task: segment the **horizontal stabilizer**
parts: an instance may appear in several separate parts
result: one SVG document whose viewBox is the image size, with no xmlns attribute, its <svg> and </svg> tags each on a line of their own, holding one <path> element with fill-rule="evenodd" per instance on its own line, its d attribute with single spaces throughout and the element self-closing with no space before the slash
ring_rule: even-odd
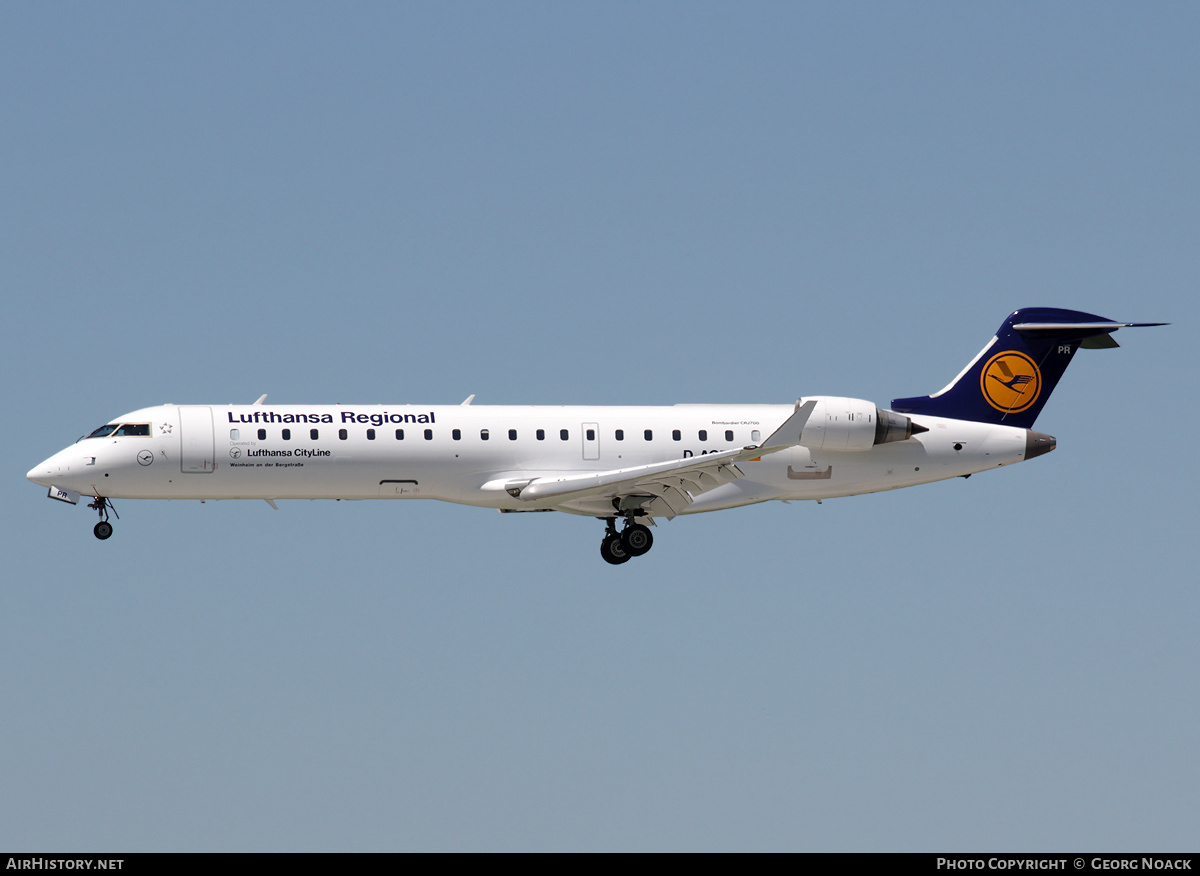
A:
<svg viewBox="0 0 1200 876">
<path fill-rule="evenodd" d="M 1020 332 L 1057 332 L 1083 330 L 1099 333 L 1113 331 L 1123 327 L 1153 327 L 1167 325 L 1170 323 L 1128 323 L 1106 322 L 1075 323 L 1067 322 L 1041 322 L 1039 323 L 1021 323 L 1015 324 L 1011 327 Z"/>
</svg>

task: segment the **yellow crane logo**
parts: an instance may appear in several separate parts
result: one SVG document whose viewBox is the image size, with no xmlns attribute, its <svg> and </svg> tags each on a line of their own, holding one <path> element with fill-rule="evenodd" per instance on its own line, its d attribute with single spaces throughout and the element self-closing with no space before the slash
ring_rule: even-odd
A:
<svg viewBox="0 0 1200 876">
<path fill-rule="evenodd" d="M 1026 410 L 1036 401 L 1040 393 L 1042 382 L 1040 371 L 1032 359 L 1023 353 L 1015 351 L 1006 351 L 994 355 L 983 368 L 981 375 L 981 389 L 987 402 L 997 410 L 1008 413 L 1016 413 Z"/>
</svg>

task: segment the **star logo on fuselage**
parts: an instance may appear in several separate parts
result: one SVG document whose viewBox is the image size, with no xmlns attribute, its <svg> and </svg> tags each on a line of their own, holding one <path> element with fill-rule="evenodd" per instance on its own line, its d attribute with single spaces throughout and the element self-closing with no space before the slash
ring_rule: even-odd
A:
<svg viewBox="0 0 1200 876">
<path fill-rule="evenodd" d="M 1028 408 L 1039 398 L 1042 380 L 1040 370 L 1031 358 L 1022 352 L 1007 351 L 996 354 L 988 360 L 981 373 L 981 389 L 986 400 L 993 408 L 1006 413 L 1018 413 Z"/>
<path fill-rule="evenodd" d="M 172 431 L 172 425 L 168 423 L 164 423 L 160 425 L 160 434 L 170 434 Z"/>
</svg>

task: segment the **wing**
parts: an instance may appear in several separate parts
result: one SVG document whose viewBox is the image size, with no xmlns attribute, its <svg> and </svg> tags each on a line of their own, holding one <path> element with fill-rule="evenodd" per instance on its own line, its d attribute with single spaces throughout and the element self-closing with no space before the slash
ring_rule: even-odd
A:
<svg viewBox="0 0 1200 876">
<path fill-rule="evenodd" d="M 557 505 L 593 498 L 615 499 L 620 506 L 642 509 L 651 516 L 673 517 L 691 504 L 694 496 L 745 476 L 735 463 L 760 456 L 758 448 L 738 448 L 711 454 L 634 467 L 593 473 L 554 475 L 538 477 L 523 485 L 508 485 L 508 492 L 524 501 L 540 504 Z"/>
<path fill-rule="evenodd" d="M 511 495 L 524 501 L 545 506 L 596 498 L 615 500 L 614 505 L 622 510 L 640 509 L 648 515 L 672 518 L 688 507 L 696 496 L 745 476 L 737 464 L 796 445 L 816 402 L 811 400 L 802 405 L 798 403 L 792 415 L 763 443 L 704 455 L 603 472 L 547 474 L 524 480 L 507 480 L 500 486 Z"/>
</svg>

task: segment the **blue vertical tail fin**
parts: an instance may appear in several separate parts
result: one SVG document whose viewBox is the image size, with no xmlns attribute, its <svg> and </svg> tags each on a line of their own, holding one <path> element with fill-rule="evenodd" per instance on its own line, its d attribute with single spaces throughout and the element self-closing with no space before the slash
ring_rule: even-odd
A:
<svg viewBox="0 0 1200 876">
<path fill-rule="evenodd" d="M 1119 346 L 1110 334 L 1122 327 L 1163 325 L 1165 323 L 1118 323 L 1089 313 L 1053 308 L 1023 308 L 1010 315 L 989 343 L 946 388 L 929 396 L 894 399 L 891 408 L 897 412 L 1008 425 L 1030 429 L 1079 347 L 1096 349 Z"/>
</svg>

